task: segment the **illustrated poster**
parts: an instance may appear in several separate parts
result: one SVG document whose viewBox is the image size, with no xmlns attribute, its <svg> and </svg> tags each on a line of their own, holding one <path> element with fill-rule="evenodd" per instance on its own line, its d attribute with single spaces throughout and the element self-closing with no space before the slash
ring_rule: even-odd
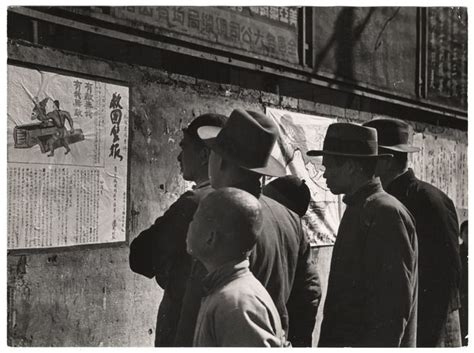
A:
<svg viewBox="0 0 474 353">
<path fill-rule="evenodd" d="M 8 70 L 7 158 L 8 168 L 8 249 L 45 248 L 126 241 L 126 227 L 129 91 L 128 87 L 94 80 L 9 65 Z"/>
<path fill-rule="evenodd" d="M 333 119 L 275 109 L 267 108 L 265 113 L 274 119 L 280 130 L 280 138 L 273 152 L 274 157 L 281 161 L 286 167 L 287 173 L 295 175 L 305 180 L 311 192 L 311 201 L 307 212 L 302 220 L 303 226 L 312 246 L 330 245 L 334 244 L 343 209 L 341 198 L 332 194 L 329 190 L 323 177 L 322 157 L 308 157 L 305 153 L 309 150 L 322 148 L 325 134 L 328 126 L 336 121 Z"/>
</svg>

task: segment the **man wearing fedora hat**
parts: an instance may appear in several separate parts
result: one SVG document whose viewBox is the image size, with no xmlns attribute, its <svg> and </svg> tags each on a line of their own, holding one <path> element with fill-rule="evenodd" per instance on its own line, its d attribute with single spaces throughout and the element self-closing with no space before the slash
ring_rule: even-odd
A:
<svg viewBox="0 0 474 353">
<path fill-rule="evenodd" d="M 411 215 L 401 203 L 392 196 L 383 191 L 380 180 L 374 176 L 376 163 L 380 156 L 377 150 L 377 133 L 375 129 L 348 123 L 336 123 L 329 126 L 324 141 L 322 150 L 306 152 L 310 156 L 323 156 L 322 164 L 325 168 L 324 176 L 328 187 L 333 194 L 345 194 L 343 200 L 347 206 L 340 224 L 333 251 L 326 299 L 320 336 L 319 346 L 342 347 L 410 347 L 416 345 L 417 283 L 417 243 L 414 222 Z"/>
<path fill-rule="evenodd" d="M 460 346 L 461 342 L 460 334 L 459 313 L 460 302 L 459 291 L 461 268 L 458 239 L 458 221 L 456 212 L 453 202 L 447 195 L 437 188 L 416 178 L 412 169 L 408 167 L 407 154 L 417 152 L 421 150 L 411 144 L 413 133 L 410 125 L 402 121 L 394 119 L 375 119 L 363 125 L 377 129 L 379 140 L 379 152 L 392 154 L 394 156 L 379 160 L 376 171 L 382 182 L 384 189 L 403 203 L 415 218 L 419 249 L 419 283 L 418 308 L 417 347 Z"/>
<path fill-rule="evenodd" d="M 250 256 L 250 270 L 269 292 L 280 314 L 283 328 L 293 346 L 311 346 L 312 336 L 320 295 L 319 282 L 308 241 L 304 235 L 299 216 L 279 203 L 261 194 L 261 175 L 278 176 L 285 176 L 285 168 L 270 155 L 278 137 L 278 128 L 272 119 L 261 113 L 236 109 L 231 114 L 225 125 L 221 128 L 209 126 L 198 128 L 198 135 L 212 150 L 209 162 L 209 174 L 212 188 L 234 187 L 248 192 L 259 199 L 262 209 L 263 221 L 262 232 Z M 290 299 L 301 304 L 306 309 L 295 314 L 288 311 L 286 304 Z M 289 327 L 290 317 L 298 314 L 298 327 Z M 181 317 L 188 322 L 195 324 L 195 314 Z M 191 279 L 202 278 L 203 274 L 196 275 L 199 270 L 192 269 Z M 200 292 L 190 288 L 189 292 Z M 199 302 L 193 305 L 199 306 Z"/>
<path fill-rule="evenodd" d="M 212 190 L 207 173 L 208 166 L 209 150 L 198 137 L 197 130 L 202 125 L 222 126 L 226 118 L 224 115 L 209 113 L 196 117 L 183 131 L 183 137 L 180 143 L 181 150 L 178 159 L 184 179 L 196 183 L 195 187 L 179 197 L 161 217 L 157 218 L 154 224 L 149 228 L 143 231 L 131 242 L 129 260 L 131 270 L 148 278 L 154 277 L 159 286 L 164 289 L 163 298 L 159 306 L 155 337 L 155 346 L 165 347 L 174 345 L 176 332 L 186 283 L 191 268 L 191 256 L 187 255 L 185 242 L 188 227 L 198 206 L 200 200 Z"/>
</svg>

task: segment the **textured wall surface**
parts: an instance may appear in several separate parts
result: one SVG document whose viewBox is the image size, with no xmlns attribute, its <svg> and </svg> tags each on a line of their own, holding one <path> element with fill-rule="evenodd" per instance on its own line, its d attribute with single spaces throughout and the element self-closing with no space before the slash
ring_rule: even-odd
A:
<svg viewBox="0 0 474 353">
<path fill-rule="evenodd" d="M 132 273 L 128 265 L 128 242 L 117 246 L 97 246 L 8 253 L 8 343 L 14 346 L 153 346 L 157 308 L 163 292 L 154 281 Z M 8 45 L 9 59 L 27 65 L 35 65 L 121 81 L 130 86 L 130 140 L 128 234 L 129 242 L 143 229 L 148 227 L 186 189 L 176 160 L 182 128 L 197 115 L 208 111 L 229 114 L 234 107 L 263 111 L 265 105 L 359 122 L 373 118 L 372 114 L 317 103 L 292 97 L 285 97 L 262 90 L 245 89 L 238 85 L 217 83 L 149 68 L 101 60 L 52 49 L 14 43 Z M 331 253 L 331 247 L 314 250 L 325 294 Z M 447 138 L 467 143 L 467 133 L 444 128 L 441 134 Z M 430 133 L 431 126 L 417 126 Z M 322 319 L 319 314 L 317 328 Z"/>
</svg>

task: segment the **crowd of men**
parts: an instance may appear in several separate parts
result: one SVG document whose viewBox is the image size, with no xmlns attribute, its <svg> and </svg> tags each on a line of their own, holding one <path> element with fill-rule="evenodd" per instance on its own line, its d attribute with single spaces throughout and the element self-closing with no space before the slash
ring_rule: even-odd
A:
<svg viewBox="0 0 474 353">
<path fill-rule="evenodd" d="M 198 346 L 311 347 L 316 315 L 321 298 L 320 282 L 308 240 L 302 229 L 301 218 L 307 210 L 311 195 L 304 181 L 286 174 L 286 168 L 270 154 L 280 134 L 274 120 L 261 113 L 236 109 L 228 116 L 208 113 L 195 118 L 184 130 L 178 159 L 184 179 L 195 182 L 193 190 L 187 191 L 149 228 L 140 233 L 131 243 L 130 266 L 133 271 L 155 280 L 165 291 L 158 311 L 155 345 L 169 347 Z M 418 179 L 408 165 L 407 155 L 420 150 L 411 145 L 412 135 L 410 125 L 396 119 L 376 119 L 361 125 L 346 123 L 335 123 L 329 126 L 321 149 L 309 151 L 308 156 L 322 159 L 327 186 L 334 195 L 342 195 L 346 208 L 340 224 L 333 251 L 323 317 L 318 345 L 324 347 L 444 347 L 461 345 L 460 310 L 461 265 L 458 221 L 453 202 L 439 189 Z M 276 178 L 262 189 L 263 176 Z"/>
</svg>

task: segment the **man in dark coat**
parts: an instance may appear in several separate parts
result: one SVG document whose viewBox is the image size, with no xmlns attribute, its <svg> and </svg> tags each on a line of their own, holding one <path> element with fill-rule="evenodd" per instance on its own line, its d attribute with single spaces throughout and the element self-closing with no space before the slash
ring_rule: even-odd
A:
<svg viewBox="0 0 474 353">
<path fill-rule="evenodd" d="M 274 301 L 280 315 L 283 329 L 293 346 L 311 346 L 312 334 L 321 293 L 319 282 L 308 241 L 304 235 L 299 216 L 279 203 L 261 194 L 261 175 L 281 176 L 285 174 L 285 168 L 270 155 L 278 135 L 278 129 L 272 119 L 260 113 L 236 109 L 232 113 L 223 128 L 204 127 L 198 128 L 198 134 L 212 150 L 209 162 L 209 174 L 212 187 L 216 189 L 231 186 L 248 192 L 258 198 L 262 206 L 263 222 L 262 234 L 250 256 L 250 270 L 266 289 Z M 187 313 L 182 313 L 177 338 L 182 338 L 181 345 L 189 345 L 193 335 L 202 292 L 202 279 L 205 272 L 200 265 L 200 271 L 193 268 L 183 304 L 183 308 Z M 295 302 L 300 304 L 295 312 L 288 312 L 287 302 Z M 292 315 L 297 315 L 294 327 L 289 327 Z M 187 326 L 185 330 L 181 330 L 181 325 Z"/>
<path fill-rule="evenodd" d="M 363 124 L 377 129 L 379 140 L 379 150 L 393 154 L 393 158 L 387 158 L 380 160 L 377 166 L 376 174 L 380 177 L 384 189 L 403 203 L 415 218 L 419 249 L 419 280 L 417 346 L 425 347 L 461 346 L 460 335 L 459 312 L 460 303 L 459 290 L 461 267 L 459 251 L 457 214 L 453 203 L 447 195 L 437 188 L 416 178 L 412 169 L 407 168 L 407 153 L 419 152 L 419 148 L 411 146 L 412 132 L 410 125 L 402 121 L 393 119 L 376 119 Z"/>
<path fill-rule="evenodd" d="M 181 151 L 178 157 L 184 180 L 196 182 L 194 189 L 184 193 L 161 217 L 157 218 L 154 224 L 149 228 L 141 232 L 131 243 L 129 260 L 131 269 L 135 272 L 150 278 L 154 277 L 160 287 L 164 288 L 164 294 L 158 312 L 155 340 L 155 346 L 167 347 L 173 346 L 184 292 L 191 265 L 191 257 L 187 254 L 185 241 L 188 227 L 198 206 L 200 200 L 212 190 L 208 177 L 208 160 L 210 151 L 197 136 L 197 129 L 202 125 L 222 126 L 226 117 L 218 114 L 204 114 L 193 120 L 187 128 L 183 129 L 183 137 L 180 143 Z"/>
<path fill-rule="evenodd" d="M 461 241 L 460 248 L 460 255 L 462 267 L 460 290 L 461 307 L 460 312 L 460 321 L 461 331 L 462 345 L 467 347 L 468 343 L 468 220 L 466 220 L 461 223 L 460 230 L 460 237 Z"/>
<path fill-rule="evenodd" d="M 341 221 L 333 251 L 319 345 L 325 347 L 414 347 L 416 343 L 417 283 L 417 244 L 415 228 L 412 217 L 403 205 L 392 196 L 383 191 L 380 180 L 374 176 L 377 159 L 381 157 L 377 152 L 377 133 L 374 129 L 346 123 L 336 123 L 329 126 L 324 142 L 322 151 L 307 151 L 309 156 L 323 156 L 324 176 L 328 187 L 334 195 L 345 194 L 343 200 L 347 206 Z"/>
</svg>

